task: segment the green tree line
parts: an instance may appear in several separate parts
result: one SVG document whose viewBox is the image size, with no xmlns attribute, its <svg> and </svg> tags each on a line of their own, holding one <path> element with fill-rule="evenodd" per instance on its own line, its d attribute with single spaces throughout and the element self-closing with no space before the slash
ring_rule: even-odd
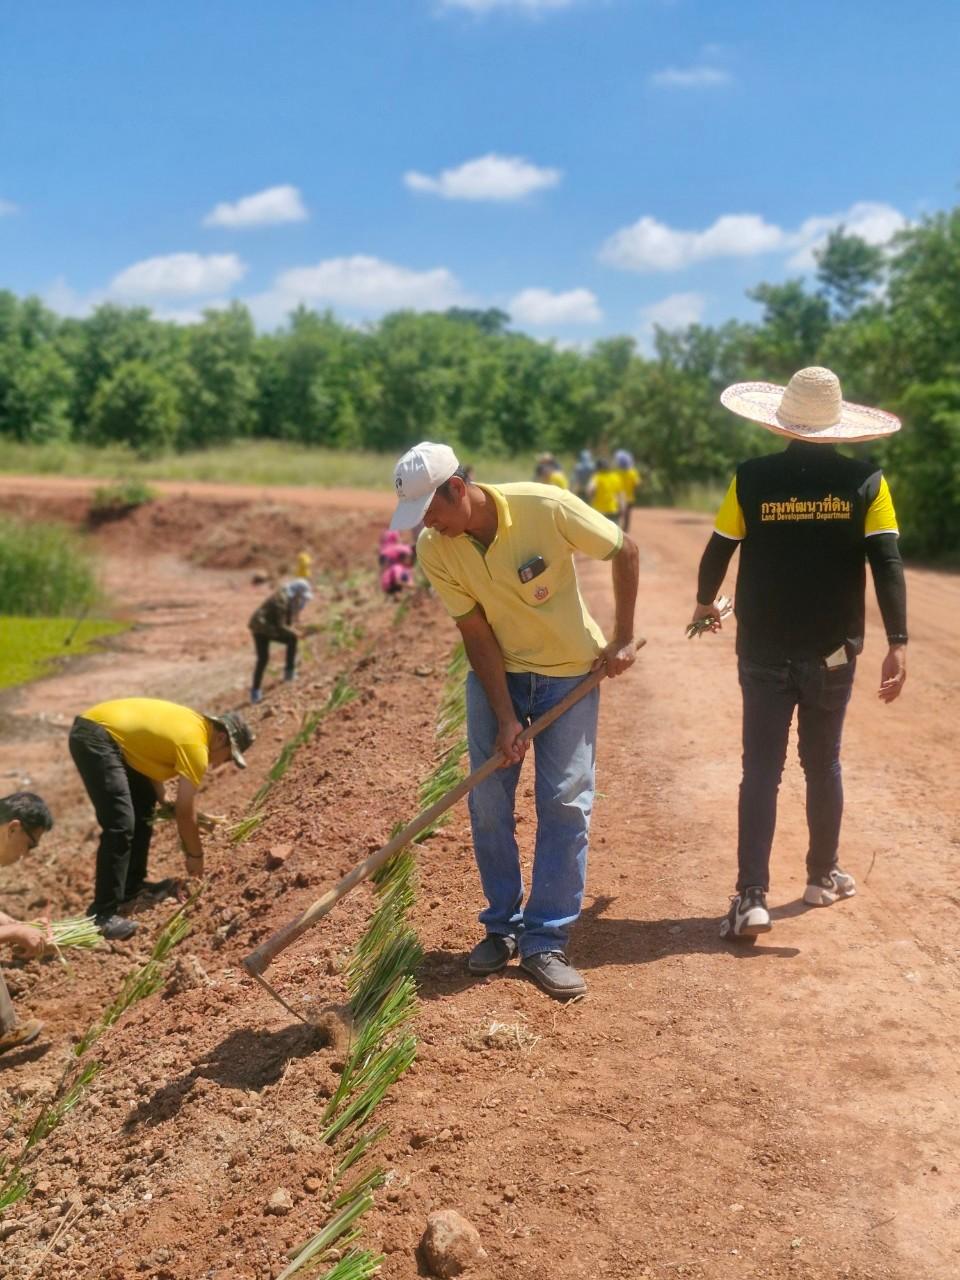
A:
<svg viewBox="0 0 960 1280">
<path fill-rule="evenodd" d="M 362 330 L 301 307 L 275 332 L 258 334 L 244 305 L 205 312 L 202 321 L 187 327 L 156 319 L 148 309 L 103 304 L 86 318 L 61 318 L 36 299 L 0 292 L 0 434 L 23 441 L 125 442 L 143 456 L 253 438 L 398 452 L 419 438 L 447 438 L 463 451 L 508 454 L 550 448 L 559 452 L 629 448 L 648 477 L 648 493 L 667 502 L 692 483 L 725 481 L 738 459 L 772 448 L 770 436 L 723 411 L 717 399 L 722 387 L 736 380 L 783 381 L 805 364 L 826 364 L 839 374 L 847 398 L 888 408 L 904 417 L 905 430 L 874 450 L 891 478 L 910 549 L 928 556 L 960 549 L 960 208 L 926 219 L 881 249 L 837 229 L 819 252 L 816 280 L 760 285 L 749 294 L 762 308 L 760 321 L 656 333 L 654 353 L 646 357 L 627 336 L 599 340 L 587 351 L 564 350 L 511 330 L 509 316 L 498 310 L 450 309 L 442 313 L 397 312 Z"/>
</svg>

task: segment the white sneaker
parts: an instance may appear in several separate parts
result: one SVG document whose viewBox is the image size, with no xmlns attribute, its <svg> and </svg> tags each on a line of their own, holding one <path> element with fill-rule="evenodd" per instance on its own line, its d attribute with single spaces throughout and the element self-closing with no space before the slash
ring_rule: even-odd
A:
<svg viewBox="0 0 960 1280">
<path fill-rule="evenodd" d="M 771 918 L 766 903 L 765 892 L 762 888 L 756 886 L 747 888 L 733 898 L 729 910 L 720 925 L 720 938 L 732 941 L 740 940 L 750 942 L 754 941 L 759 934 L 769 932 L 772 928 Z"/>
<path fill-rule="evenodd" d="M 804 892 L 803 901 L 810 906 L 828 906 L 840 899 L 852 897 L 856 894 L 856 883 L 854 877 L 837 868 L 815 882 L 808 883 Z"/>
</svg>

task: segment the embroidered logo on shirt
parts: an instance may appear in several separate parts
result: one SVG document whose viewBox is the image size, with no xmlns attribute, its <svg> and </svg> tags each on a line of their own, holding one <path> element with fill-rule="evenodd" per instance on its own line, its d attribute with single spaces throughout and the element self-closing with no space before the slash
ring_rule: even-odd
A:
<svg viewBox="0 0 960 1280">
<path fill-rule="evenodd" d="M 547 598 L 549 591 L 548 587 L 541 585 L 535 590 L 534 595 L 536 600 L 541 601 Z"/>
<path fill-rule="evenodd" d="M 802 500 L 792 497 L 784 502 L 761 502 L 761 521 L 844 520 L 851 520 L 852 502 L 829 495 L 821 500 Z"/>
</svg>

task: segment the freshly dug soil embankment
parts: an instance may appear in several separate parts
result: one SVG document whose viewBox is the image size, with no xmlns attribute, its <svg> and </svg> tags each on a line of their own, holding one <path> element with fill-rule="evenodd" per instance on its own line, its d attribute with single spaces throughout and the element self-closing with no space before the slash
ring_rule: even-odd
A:
<svg viewBox="0 0 960 1280">
<path fill-rule="evenodd" d="M 386 1253 L 383 1276 L 403 1280 L 422 1274 L 415 1248 L 430 1209 L 455 1206 L 480 1228 L 491 1278 L 674 1277 L 824 1280 L 947 1280 L 960 1260 L 960 1181 L 953 1111 L 958 1083 L 956 897 L 949 860 L 960 834 L 949 726 L 958 709 L 957 578 L 912 573 L 911 681 L 895 709 L 874 702 L 879 653 L 875 618 L 846 732 L 848 810 L 842 858 L 861 883 L 858 898 L 825 912 L 802 910 L 803 814 L 795 760 L 787 765 L 774 865 L 775 933 L 748 952 L 731 952 L 715 934 L 732 875 L 737 770 L 737 694 L 729 635 L 688 644 L 682 637 L 696 559 L 708 522 L 679 513 L 642 512 L 635 531 L 643 548 L 640 621 L 649 643 L 635 671 L 604 692 L 598 796 L 587 907 L 572 948 L 591 985 L 587 1001 L 564 1008 L 548 1000 L 515 969 L 477 984 L 462 969 L 480 903 L 464 811 L 420 850 L 422 893 L 415 915 L 423 943 L 419 1060 L 381 1110 L 391 1130 L 378 1155 L 393 1171 L 365 1225 L 365 1239 Z M 245 846 L 218 849 L 211 884 L 166 992 L 133 1009 L 94 1051 L 105 1066 L 86 1099 L 44 1146 L 35 1168 L 47 1189 L 14 1212 L 25 1225 L 4 1243 L 0 1275 L 21 1276 L 37 1261 L 69 1198 L 80 1215 L 46 1264 L 56 1276 L 258 1279 L 276 1276 L 287 1251 L 322 1223 L 329 1156 L 317 1143 L 318 1120 L 343 1048 L 317 1041 L 237 971 L 236 960 L 414 812 L 416 783 L 432 764 L 434 715 L 453 632 L 430 600 L 394 627 L 371 628 L 370 661 L 349 676 L 362 696 L 323 723 L 270 796 L 267 820 Z M 304 1011 L 343 1001 L 342 965 L 371 904 L 363 888 L 270 969 L 270 980 Z M 358 653 L 324 654 L 312 682 L 275 692 L 247 775 L 220 773 L 204 803 L 238 818 L 303 707 L 322 703 L 336 670 L 355 665 Z M 45 976 L 23 996 L 65 1034 L 80 1029 L 89 990 L 106 1004 L 130 957 L 115 953 L 78 960 L 79 985 Z M 0 1076 L 21 1128 L 54 1075 L 48 1055 L 20 1061 Z M 597 615 L 609 624 L 609 567 L 586 565 L 583 582 Z M 76 855 L 53 844 L 47 891 L 59 909 Z M 528 849 L 534 821 L 528 776 L 521 781 L 521 841 Z M 176 870 L 170 834 L 163 833 L 157 870 Z M 290 845 L 281 867 L 266 871 L 268 850 Z M 289 1192 L 289 1211 L 269 1212 L 272 1192 Z"/>
</svg>

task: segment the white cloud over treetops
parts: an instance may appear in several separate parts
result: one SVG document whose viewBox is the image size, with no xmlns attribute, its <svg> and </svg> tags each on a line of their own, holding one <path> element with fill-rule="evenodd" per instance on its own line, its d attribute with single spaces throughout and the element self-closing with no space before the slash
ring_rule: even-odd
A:
<svg viewBox="0 0 960 1280">
<path fill-rule="evenodd" d="M 656 88 L 681 89 L 723 88 L 733 83 L 733 76 L 724 69 L 707 65 L 699 65 L 686 68 L 669 67 L 650 75 L 649 83 Z"/>
<path fill-rule="evenodd" d="M 562 171 L 551 168 L 542 168 L 531 164 L 521 157 L 502 156 L 491 153 L 464 163 L 456 168 L 443 170 L 438 176 L 434 177 L 414 171 L 405 172 L 404 181 L 409 189 L 453 200 L 498 201 L 518 200 L 536 191 L 556 186 L 562 178 Z"/>
<path fill-rule="evenodd" d="M 888 243 L 894 234 L 906 228 L 909 224 L 907 219 L 894 207 L 881 203 L 857 202 L 842 214 L 810 218 L 803 223 L 797 234 L 802 246 L 788 261 L 787 265 L 792 269 L 805 271 L 814 270 L 816 266 L 814 252 L 822 247 L 831 231 L 843 226 L 845 234 L 857 236 L 874 246 Z"/>
<path fill-rule="evenodd" d="M 729 257 L 749 257 L 772 252 L 793 253 L 787 264 L 793 269 L 806 270 L 813 268 L 813 250 L 822 244 L 831 230 L 842 225 L 849 233 L 858 235 L 874 244 L 885 243 L 894 232 L 907 225 L 905 217 L 891 206 L 878 203 L 858 202 L 845 212 L 808 218 L 795 231 L 786 230 L 754 214 L 726 214 L 702 231 L 673 229 L 648 215 L 617 231 L 604 242 L 599 253 L 600 260 L 609 266 L 638 272 L 675 271 L 709 259 Z"/>
<path fill-rule="evenodd" d="M 520 291 L 508 302 L 507 309 L 514 322 L 535 327 L 567 324 L 598 323 L 603 317 L 595 293 L 585 288 L 578 288 L 563 292 L 555 293 L 547 289 L 532 287 Z"/>
<path fill-rule="evenodd" d="M 219 202 L 203 220 L 203 225 L 209 227 L 243 228 L 305 221 L 308 215 L 298 188 L 291 185 L 279 185 L 242 198 L 233 203 Z"/>
<path fill-rule="evenodd" d="M 423 310 L 442 309 L 464 302 L 465 298 L 459 280 L 445 267 L 417 271 L 367 255 L 355 255 L 324 260 L 315 265 L 292 268 L 277 275 L 273 292 L 284 296 L 292 307 L 300 301 L 333 304 L 372 313 L 380 313 L 399 308 Z"/>
<path fill-rule="evenodd" d="M 169 296 L 202 296 L 221 292 L 242 279 L 248 268 L 236 254 L 211 255 L 183 252 L 141 260 L 122 271 L 110 282 L 109 291 L 112 295 L 130 298 L 147 298 Z"/>
<path fill-rule="evenodd" d="M 641 319 L 648 332 L 657 326 L 667 330 L 683 329 L 701 321 L 706 305 L 706 299 L 704 295 L 694 292 L 674 293 L 641 309 Z"/>
</svg>

